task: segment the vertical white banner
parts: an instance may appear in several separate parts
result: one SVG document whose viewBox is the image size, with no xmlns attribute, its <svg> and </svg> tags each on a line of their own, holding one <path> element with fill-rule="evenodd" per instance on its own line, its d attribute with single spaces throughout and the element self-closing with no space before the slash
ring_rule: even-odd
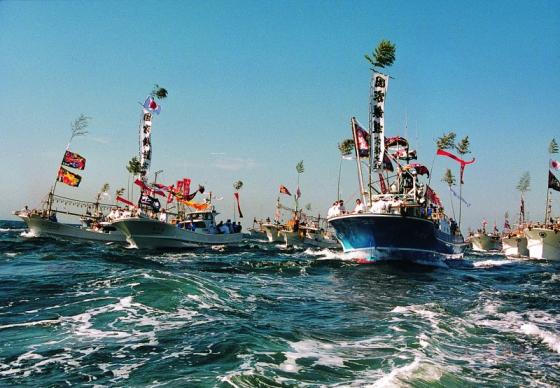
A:
<svg viewBox="0 0 560 388">
<path fill-rule="evenodd" d="M 372 134 L 372 157 L 373 169 L 379 172 L 383 172 L 383 164 L 385 148 L 384 125 L 384 106 L 389 77 L 383 74 L 375 72 L 373 75 L 371 83 L 371 89 L 369 119 L 370 130 Z"/>
<path fill-rule="evenodd" d="M 140 175 L 141 179 L 145 184 L 147 181 L 147 177 L 151 162 L 152 147 L 151 142 L 152 118 L 152 114 L 145 109 L 143 111 L 143 117 L 141 122 L 140 135 L 140 162 L 141 170 Z"/>
</svg>

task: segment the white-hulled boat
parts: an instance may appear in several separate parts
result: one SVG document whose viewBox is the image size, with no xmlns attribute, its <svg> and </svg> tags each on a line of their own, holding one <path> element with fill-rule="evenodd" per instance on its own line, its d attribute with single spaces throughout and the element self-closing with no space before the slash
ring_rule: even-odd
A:
<svg viewBox="0 0 560 388">
<path fill-rule="evenodd" d="M 193 212 L 186 214 L 184 218 L 175 219 L 170 222 L 166 222 L 144 216 L 121 218 L 110 223 L 125 235 L 127 241 L 134 247 L 142 249 L 169 248 L 184 248 L 216 245 L 237 244 L 241 242 L 243 238 L 243 233 L 220 233 L 215 222 L 215 217 L 218 213 L 213 210 L 199 211 Z"/>
<path fill-rule="evenodd" d="M 473 251 L 482 252 L 501 251 L 501 242 L 499 234 L 490 234 L 482 232 L 473 234 L 469 239 L 471 243 Z"/>
<path fill-rule="evenodd" d="M 255 219 L 253 223 L 252 227 L 248 228 L 248 232 L 249 232 L 251 238 L 261 240 L 267 240 L 268 238 L 266 231 L 263 228 L 263 222 L 262 220 L 258 221 Z"/>
<path fill-rule="evenodd" d="M 527 239 L 527 246 L 530 258 L 539 259 L 556 260 L 560 260 L 560 230 L 548 225 L 547 226 L 535 227 L 529 227 L 524 230 L 524 233 Z"/>
<path fill-rule="evenodd" d="M 15 211 L 14 214 L 23 220 L 27 225 L 32 235 L 36 237 L 51 237 L 69 239 L 73 240 L 78 239 L 91 241 L 108 242 L 126 242 L 125 236 L 111 225 L 105 222 L 101 222 L 89 226 L 84 223 L 81 225 L 71 225 L 60 223 L 53 216 L 47 217 L 38 212 L 30 213 L 22 211 Z"/>
<path fill-rule="evenodd" d="M 314 226 L 303 226 L 299 228 L 304 231 L 305 234 L 304 245 L 321 248 L 333 249 L 340 248 L 340 244 L 328 230 L 320 229 Z"/>
<path fill-rule="evenodd" d="M 269 223 L 267 222 L 262 224 L 262 228 L 266 234 L 267 237 L 269 242 L 271 243 L 284 241 L 282 235 L 281 237 L 280 232 L 283 228 L 283 226 L 279 223 Z"/>
<path fill-rule="evenodd" d="M 529 257 L 528 243 L 527 238 L 522 234 L 512 234 L 504 236 L 501 240 L 502 244 L 502 251 L 506 256 L 521 257 Z"/>
</svg>

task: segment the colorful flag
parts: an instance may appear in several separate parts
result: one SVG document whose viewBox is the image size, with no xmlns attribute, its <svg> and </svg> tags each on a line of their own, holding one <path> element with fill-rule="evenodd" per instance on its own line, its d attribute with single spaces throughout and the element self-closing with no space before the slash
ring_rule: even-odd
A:
<svg viewBox="0 0 560 388">
<path fill-rule="evenodd" d="M 411 163 L 402 167 L 402 170 L 407 171 L 413 169 L 415 169 L 418 175 L 427 175 L 429 178 L 429 171 L 427 167 L 418 163 Z"/>
<path fill-rule="evenodd" d="M 297 187 L 295 198 L 296 196 L 296 199 L 299 199 L 301 197 L 301 193 L 299 185 Z"/>
<path fill-rule="evenodd" d="M 60 167 L 57 178 L 58 181 L 70 186 L 77 187 L 78 187 L 81 181 L 82 177 L 79 175 L 71 172 L 63 167 Z"/>
<path fill-rule="evenodd" d="M 392 153 L 391 155 L 395 158 L 401 160 L 416 160 L 417 158 L 417 151 L 415 150 L 402 149 L 398 149 L 398 150 Z"/>
<path fill-rule="evenodd" d="M 392 164 L 391 160 L 387 154 L 386 152 L 383 159 L 383 170 L 386 171 L 393 172 L 394 170 L 393 164 Z"/>
<path fill-rule="evenodd" d="M 475 158 L 474 158 L 470 161 L 466 161 L 444 150 L 438 149 L 437 151 L 437 155 L 450 157 L 452 159 L 460 163 L 460 181 L 462 184 L 464 183 L 463 178 L 464 169 L 466 165 L 471 164 L 475 162 Z"/>
<path fill-rule="evenodd" d="M 367 131 L 363 129 L 356 119 L 354 117 L 352 120 L 353 125 L 355 146 L 358 151 L 359 157 L 369 157 L 370 148 L 369 141 L 369 135 Z"/>
<path fill-rule="evenodd" d="M 281 185 L 280 184 L 279 192 L 282 194 L 291 195 L 291 194 L 288 189 L 285 186 Z"/>
<path fill-rule="evenodd" d="M 161 110 L 161 106 L 157 104 L 152 96 L 148 96 L 145 101 L 143 105 L 144 109 L 145 109 L 151 112 L 155 113 L 159 115 L 159 114 Z"/>
<path fill-rule="evenodd" d="M 550 188 L 556 191 L 560 191 L 560 182 L 549 170 L 548 187 L 549 188 Z"/>
<path fill-rule="evenodd" d="M 552 160 L 551 158 L 550 162 L 550 166 L 551 168 L 556 170 L 560 170 L 560 162 L 555 160 Z"/>
<path fill-rule="evenodd" d="M 151 207 L 153 211 L 157 212 L 159 211 L 161 206 L 159 200 L 156 198 L 145 193 L 140 196 L 139 202 L 139 206 L 147 206 Z"/>
<path fill-rule="evenodd" d="M 407 140 L 407 139 L 404 138 L 399 136 L 394 136 L 396 137 L 389 137 L 385 139 L 385 146 L 388 147 L 401 147 L 408 148 L 409 144 Z"/>
<path fill-rule="evenodd" d="M 439 197 L 435 191 L 428 186 L 427 186 L 425 194 L 427 199 L 432 203 L 440 207 L 442 207 L 442 203 Z"/>
<path fill-rule="evenodd" d="M 511 227 L 508 219 L 505 219 L 504 225 L 504 229 L 511 229 Z"/>
<path fill-rule="evenodd" d="M 66 151 L 64 156 L 63 158 L 62 165 L 65 166 L 81 170 L 84 170 L 86 161 L 86 159 L 78 154 L 68 151 Z"/>
<path fill-rule="evenodd" d="M 234 196 L 237 203 L 237 207 L 240 219 L 241 218 L 243 218 L 243 215 L 240 208 L 239 193 L 235 191 Z"/>
</svg>

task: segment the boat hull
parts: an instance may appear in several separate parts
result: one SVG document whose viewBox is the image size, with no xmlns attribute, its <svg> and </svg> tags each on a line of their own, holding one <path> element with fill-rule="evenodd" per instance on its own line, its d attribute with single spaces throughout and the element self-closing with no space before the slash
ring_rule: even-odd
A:
<svg viewBox="0 0 560 388">
<path fill-rule="evenodd" d="M 270 243 L 276 242 L 280 242 L 284 241 L 283 237 L 279 234 L 280 230 L 280 229 L 279 225 L 275 224 L 263 224 L 262 227 Z"/>
<path fill-rule="evenodd" d="M 237 244 L 243 240 L 243 233 L 223 234 L 212 234 L 199 231 L 194 231 L 178 228 L 177 226 L 148 218 L 128 218 L 115 221 L 112 224 L 126 236 L 126 240 L 134 247 L 141 249 L 176 248 L 191 248 L 203 246 Z"/>
<path fill-rule="evenodd" d="M 552 260 L 556 261 L 560 260 L 560 232 L 547 228 L 532 228 L 530 229 L 525 229 L 524 233 L 527 238 L 527 247 L 529 251 L 529 258 Z"/>
<path fill-rule="evenodd" d="M 477 233 L 472 236 L 470 240 L 472 245 L 472 250 L 478 252 L 501 251 L 500 241 L 500 237 L 481 233 Z"/>
<path fill-rule="evenodd" d="M 103 242 L 115 242 L 126 243 L 126 238 L 120 231 L 113 231 L 108 233 L 86 229 L 77 226 L 69 225 L 49 220 L 37 215 L 23 215 L 17 214 L 27 225 L 30 231 L 34 236 L 41 237 L 52 237 L 73 240 L 79 239 L 83 240 Z"/>
<path fill-rule="evenodd" d="M 462 239 L 437 230 L 432 221 L 420 218 L 388 214 L 358 214 L 335 217 L 328 220 L 335 230 L 337 238 L 342 246 L 346 257 L 359 262 L 371 262 L 391 260 L 408 261 L 426 264 L 438 264 L 444 259 L 462 257 L 466 246 Z"/>
<path fill-rule="evenodd" d="M 514 236 L 510 237 L 503 237 L 501 241 L 502 241 L 502 251 L 506 256 L 525 257 L 529 257 L 529 251 L 527 247 L 527 238 L 524 236 Z"/>
</svg>

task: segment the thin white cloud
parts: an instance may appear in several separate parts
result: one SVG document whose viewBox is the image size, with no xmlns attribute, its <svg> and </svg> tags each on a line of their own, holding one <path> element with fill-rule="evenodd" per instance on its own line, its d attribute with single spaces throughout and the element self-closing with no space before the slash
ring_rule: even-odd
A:
<svg viewBox="0 0 560 388">
<path fill-rule="evenodd" d="M 250 158 L 232 157 L 219 157 L 214 162 L 214 167 L 224 170 L 231 171 L 237 171 L 255 168 L 256 164 L 255 160 Z"/>
</svg>

